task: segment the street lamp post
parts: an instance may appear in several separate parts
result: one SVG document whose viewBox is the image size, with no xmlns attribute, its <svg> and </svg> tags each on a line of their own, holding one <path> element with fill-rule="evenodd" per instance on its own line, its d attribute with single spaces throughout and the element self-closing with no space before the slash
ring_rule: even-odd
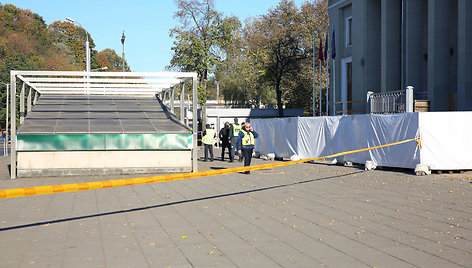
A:
<svg viewBox="0 0 472 268">
<path fill-rule="evenodd" d="M 9 155 L 8 151 L 9 131 L 9 88 L 10 84 L 6 84 L 5 83 L 7 92 L 6 99 L 7 97 L 6 104 L 6 131 L 4 145 L 4 155 L 7 156 Z"/>
<path fill-rule="evenodd" d="M 125 37 L 124 31 L 123 29 L 122 38 L 121 36 L 122 50 L 122 61 L 123 59 L 122 71 L 125 72 L 125 53 L 124 46 L 126 35 Z"/>
<path fill-rule="evenodd" d="M 91 71 L 91 66 L 90 62 L 91 62 L 90 48 L 88 36 L 89 35 L 87 31 L 81 24 L 74 20 L 69 17 L 68 16 L 65 20 L 65 22 L 73 24 L 76 24 L 83 29 L 86 33 L 86 71 L 89 72 Z"/>
</svg>

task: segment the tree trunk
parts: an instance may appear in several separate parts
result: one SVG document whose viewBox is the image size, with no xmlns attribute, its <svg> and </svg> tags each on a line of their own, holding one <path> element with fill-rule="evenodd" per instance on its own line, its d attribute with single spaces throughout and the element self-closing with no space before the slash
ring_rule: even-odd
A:
<svg viewBox="0 0 472 268">
<path fill-rule="evenodd" d="M 277 78 L 276 85 L 276 93 L 277 103 L 279 115 L 279 117 L 284 117 L 283 112 L 282 98 L 281 94 L 280 85 L 280 80 L 281 79 Z"/>
</svg>

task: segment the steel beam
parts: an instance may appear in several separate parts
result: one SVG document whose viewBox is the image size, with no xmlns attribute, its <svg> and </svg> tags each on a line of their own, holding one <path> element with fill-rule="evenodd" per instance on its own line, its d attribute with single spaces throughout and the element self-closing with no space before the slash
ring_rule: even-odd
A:
<svg viewBox="0 0 472 268">
<path fill-rule="evenodd" d="M 20 101 L 20 125 L 23 124 L 25 116 L 25 89 L 26 85 L 23 81 L 21 84 Z"/>
<path fill-rule="evenodd" d="M 192 112 L 193 124 L 192 122 L 193 138 L 193 147 L 192 152 L 193 168 L 193 172 L 197 172 L 198 170 L 198 145 L 197 140 L 198 134 L 197 136 L 198 131 L 197 110 L 197 77 L 193 77 L 193 99 L 192 108 L 193 106 Z"/>
<path fill-rule="evenodd" d="M 185 85 L 186 84 L 182 83 L 180 85 L 180 91 L 181 89 L 180 96 L 180 121 L 184 124 L 185 124 L 184 119 L 185 121 L 185 112 L 184 107 L 185 95 L 184 90 L 185 92 Z"/>
<path fill-rule="evenodd" d="M 10 171 L 11 179 L 15 179 L 16 177 L 16 170 L 17 162 L 16 164 L 17 159 L 16 150 L 16 75 L 14 71 L 11 71 L 11 92 L 10 90 L 11 96 L 10 97 L 11 105 L 10 103 L 11 109 L 11 166 L 10 164 L 11 169 Z"/>
</svg>

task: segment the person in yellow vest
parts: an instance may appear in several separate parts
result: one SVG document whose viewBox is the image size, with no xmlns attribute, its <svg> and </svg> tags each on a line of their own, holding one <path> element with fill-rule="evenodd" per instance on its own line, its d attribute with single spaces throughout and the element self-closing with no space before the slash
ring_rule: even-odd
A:
<svg viewBox="0 0 472 268">
<path fill-rule="evenodd" d="M 214 158 L 213 155 L 213 145 L 215 141 L 216 134 L 215 130 L 211 128 L 210 124 L 206 124 L 206 128 L 203 134 L 202 142 L 204 143 L 204 162 L 207 162 L 208 160 L 208 152 L 210 155 L 210 160 L 212 163 Z"/>
<path fill-rule="evenodd" d="M 231 145 L 230 156 L 230 162 L 233 162 L 234 160 L 236 148 L 236 145 L 238 138 L 239 133 L 241 129 L 241 125 L 238 122 L 238 118 L 234 118 L 234 122 L 230 127 L 230 137 L 229 141 Z M 241 157 L 241 155 L 237 155 L 239 156 L 240 159 Z"/>
<path fill-rule="evenodd" d="M 240 153 L 238 153 L 239 157 L 239 162 L 242 162 L 244 158 L 244 155 Z M 241 130 L 244 130 L 245 128 L 245 124 L 246 124 L 245 122 L 241 122 Z"/>
<path fill-rule="evenodd" d="M 238 136 L 237 146 L 238 152 L 240 155 L 241 153 L 244 158 L 244 166 L 250 166 L 255 143 L 255 139 L 259 136 L 253 129 L 250 123 L 248 121 L 240 132 Z M 243 173 L 247 174 L 250 174 L 250 171 L 246 171 Z"/>
</svg>

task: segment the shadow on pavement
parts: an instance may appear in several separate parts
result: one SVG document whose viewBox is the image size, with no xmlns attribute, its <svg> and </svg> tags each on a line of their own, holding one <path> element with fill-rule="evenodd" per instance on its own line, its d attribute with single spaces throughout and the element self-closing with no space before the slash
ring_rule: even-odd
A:
<svg viewBox="0 0 472 268">
<path fill-rule="evenodd" d="M 49 221 L 45 221 L 27 224 L 8 227 L 0 228 L 0 232 L 5 231 L 20 229 L 38 226 L 47 224 L 51 224 L 84 219 L 97 217 L 131 212 L 139 211 L 156 208 L 170 206 L 180 204 L 188 203 L 205 200 L 209 200 L 223 197 L 246 194 L 251 193 L 258 192 L 275 189 L 301 184 L 338 178 L 365 172 L 366 171 L 358 171 L 354 172 L 321 178 L 307 180 L 284 184 L 243 191 L 210 196 L 178 201 L 162 204 L 129 209 L 94 214 L 74 217 L 60 219 Z"/>
</svg>

